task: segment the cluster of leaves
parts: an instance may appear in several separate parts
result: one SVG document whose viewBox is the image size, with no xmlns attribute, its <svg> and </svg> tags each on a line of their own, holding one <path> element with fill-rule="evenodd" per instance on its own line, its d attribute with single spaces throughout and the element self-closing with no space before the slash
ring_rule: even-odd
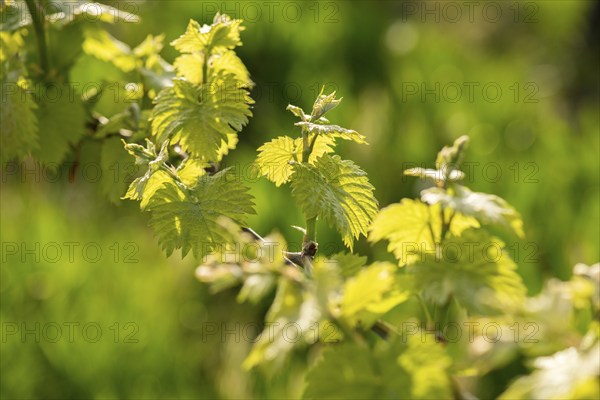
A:
<svg viewBox="0 0 600 400">
<path fill-rule="evenodd" d="M 82 93 L 78 82 L 72 80 L 71 71 L 85 48 L 87 32 L 100 32 L 99 24 L 120 22 L 136 22 L 140 19 L 134 15 L 103 4 L 85 1 L 69 2 L 53 2 L 50 8 L 45 2 L 31 1 L 5 1 L 0 7 L 0 66 L 0 73 L 2 101 L 2 117 L 0 162 L 4 163 L 16 159 L 22 159 L 30 153 L 39 161 L 46 163 L 61 163 L 72 148 L 77 146 L 84 136 L 90 134 L 89 124 L 93 119 L 94 102 L 100 93 Z"/>
<path fill-rule="evenodd" d="M 368 227 L 378 208 L 378 204 L 373 194 L 374 188 L 369 182 L 365 172 L 350 160 L 344 160 L 333 154 L 337 139 L 348 140 L 361 144 L 366 144 L 365 137 L 354 131 L 330 123 L 325 114 L 338 106 L 342 99 L 335 99 L 335 92 L 325 96 L 322 90 L 314 103 L 311 113 L 307 114 L 297 106 L 289 105 L 287 109 L 300 119 L 294 124 L 301 128 L 301 137 L 295 138 L 284 136 L 276 138 L 260 147 L 257 164 L 261 173 L 278 186 L 289 182 L 292 188 L 292 194 L 306 218 L 306 241 L 315 241 L 316 233 L 314 225 L 319 217 L 337 229 L 347 246 L 351 249 L 356 238 L 367 233 Z"/>
<path fill-rule="evenodd" d="M 391 205 L 381 210 L 370 229 L 369 240 L 375 242 L 385 239 L 389 241 L 388 250 L 394 253 L 401 267 L 407 267 L 407 272 L 414 276 L 417 286 L 423 288 L 420 294 L 423 299 L 441 307 L 447 307 L 453 302 L 473 313 L 505 312 L 522 303 L 526 291 L 516 270 L 516 265 L 507 252 L 504 244 L 500 239 L 490 235 L 482 225 L 495 224 L 511 228 L 519 236 L 523 235 L 522 222 L 518 213 L 504 200 L 496 196 L 472 191 L 459 183 L 465 177 L 460 167 L 468 141 L 468 137 L 464 136 L 457 139 L 451 147 L 445 147 L 439 152 L 436 162 L 436 169 L 415 168 L 405 171 L 406 175 L 418 177 L 432 181 L 432 186 L 421 191 L 421 200 L 404 199 L 401 203 Z"/>
<path fill-rule="evenodd" d="M 311 263 L 312 273 L 303 273 L 295 260 L 287 257 L 284 239 L 277 234 L 263 238 L 231 231 L 231 237 L 237 237 L 238 249 L 217 249 L 197 271 L 197 277 L 216 291 L 242 285 L 237 300 L 257 303 L 276 290 L 275 298 L 266 316 L 265 327 L 243 365 L 247 368 L 280 365 L 291 351 L 308 347 L 315 349 L 321 354 L 306 375 L 305 398 L 446 398 L 450 397 L 467 398 L 478 391 L 477 380 L 502 368 L 511 360 L 521 357 L 531 360 L 532 373 L 515 380 L 501 397 L 506 398 L 586 398 L 598 395 L 598 325 L 600 286 L 598 274 L 600 266 L 577 266 L 571 282 L 553 281 L 537 298 L 529 298 L 503 242 L 484 228 L 488 225 L 499 225 L 519 236 L 523 234 L 522 222 L 517 212 L 499 197 L 471 191 L 459 183 L 466 175 L 459 169 L 469 138 L 462 137 L 439 153 L 435 170 L 411 169 L 405 174 L 431 180 L 432 186 L 422 191 L 422 201 L 407 199 L 382 209 L 370 226 L 369 241 L 389 240 L 389 252 L 396 256 L 398 263 L 380 262 L 367 263 L 366 257 L 350 253 L 314 258 Z M 275 140 L 260 148 L 259 163 L 265 176 L 277 184 L 293 180 L 304 142 L 283 137 Z M 505 334 L 493 344 L 484 326 L 492 323 Z M 474 328 L 454 338 L 446 336 L 451 325 Z M 559 307 L 565 314 L 558 319 L 553 314 L 558 301 L 566 303 Z M 528 341 L 532 327 L 540 338 Z M 565 322 L 578 327 L 575 332 L 565 328 Z M 293 166 L 289 171 L 282 167 L 285 162 Z M 239 249 L 252 249 L 250 254 Z"/>
<path fill-rule="evenodd" d="M 99 163 L 101 170 L 101 189 L 111 201 L 118 202 L 121 197 L 141 201 L 141 208 L 152 212 L 151 225 L 155 228 L 161 244 L 168 254 L 179 248 L 185 256 L 190 250 L 199 258 L 206 246 L 226 240 L 215 221 L 222 215 L 241 223 L 245 215 L 253 212 L 252 199 L 247 190 L 227 169 L 210 175 L 226 153 L 237 145 L 237 134 L 248 121 L 252 100 L 248 93 L 253 84 L 245 67 L 233 49 L 240 44 L 241 21 L 218 13 L 210 26 L 191 20 L 184 34 L 171 43 L 181 53 L 172 66 L 161 57 L 164 35 L 150 36 L 133 48 L 112 36 L 104 27 L 104 23 L 139 22 L 139 17 L 99 3 L 86 2 L 53 2 L 52 6 L 38 0 L 22 2 L 3 2 L 0 62 L 2 89 L 2 122 L 0 163 L 22 159 L 30 154 L 40 163 L 61 163 L 71 159 L 71 165 Z"/>
<path fill-rule="evenodd" d="M 501 227 L 522 239 L 524 225 L 518 213 L 502 197 L 473 191 L 461 183 L 466 176 L 460 169 L 469 139 L 463 136 L 439 152 L 434 169 L 414 168 L 404 173 L 430 182 L 419 200 L 406 199 L 380 210 L 365 172 L 352 162 L 334 154 L 337 139 L 367 144 L 363 135 L 332 123 L 324 116 L 342 101 L 321 91 L 309 113 L 293 105 L 287 107 L 299 120 L 300 137 L 281 136 L 261 146 L 256 163 L 261 173 L 278 187 L 289 182 L 295 200 L 306 220 L 302 253 L 287 253 L 285 239 L 275 233 L 263 239 L 249 229 L 241 230 L 246 215 L 254 212 L 252 197 L 232 169 L 217 171 L 219 162 L 237 144 L 237 136 L 251 115 L 251 77 L 234 50 L 240 43 L 241 21 L 218 13 L 210 26 L 191 20 L 185 33 L 171 43 L 180 53 L 172 65 L 161 58 L 164 36 L 150 36 L 133 48 L 110 35 L 101 24 L 139 21 L 138 17 L 96 2 L 54 2 L 52 15 L 44 12 L 44 1 L 4 1 L 0 9 L 0 73 L 2 101 L 0 163 L 32 155 L 38 162 L 59 162 L 93 152 L 103 168 L 102 190 L 113 201 L 123 198 L 140 201 L 140 208 L 151 213 L 150 222 L 168 256 L 177 249 L 204 261 L 195 274 L 215 292 L 240 285 L 239 300 L 259 303 L 275 292 L 262 332 L 243 365 L 247 368 L 281 363 L 293 350 L 309 347 L 321 353 L 306 375 L 305 398 L 357 397 L 366 398 L 468 398 L 478 379 L 505 367 L 510 360 L 525 359 L 532 372 L 515 380 L 501 396 L 505 398 L 587 398 L 600 396 L 597 380 L 599 372 L 600 265 L 578 265 L 570 282 L 549 281 L 541 295 L 529 298 L 503 241 L 491 233 L 490 227 Z M 321 219 L 336 228 L 349 250 L 362 234 L 372 243 L 385 240 L 397 263 L 371 261 L 352 252 L 317 258 L 316 220 Z M 492 321 L 506 331 L 516 325 L 521 336 L 532 321 L 540 332 L 538 342 L 511 341 L 487 342 L 486 332 L 478 328 L 454 342 L 444 328 L 452 324 L 482 325 Z M 63 91 L 59 98 L 47 96 L 50 88 L 76 83 L 74 76 L 97 83 L 84 92 Z M 126 96 L 111 97 L 111 86 Z M 410 331 L 400 328 L 406 323 L 416 324 Z M 128 169 L 133 155 L 136 169 Z"/>
<path fill-rule="evenodd" d="M 242 224 L 246 215 L 254 212 L 252 198 L 247 189 L 230 168 L 211 174 L 213 168 L 237 143 L 237 134 L 248 121 L 252 101 L 248 91 L 252 86 L 248 71 L 232 49 L 240 45 L 241 21 L 217 13 L 212 24 L 202 26 L 192 20 L 184 34 L 171 43 L 181 54 L 174 62 L 176 74 L 171 84 L 162 89 L 153 100 L 154 106 L 149 117 L 149 136 L 146 147 L 134 143 L 126 144 L 127 151 L 136 158 L 136 164 L 141 165 L 146 172 L 131 183 L 124 198 L 141 201 L 141 208 L 152 213 L 150 224 L 154 229 L 164 250 L 169 255 L 176 249 L 181 249 L 183 257 L 191 250 L 198 259 L 213 245 L 225 243 L 231 239 L 217 222 L 222 216 Z M 178 166 L 169 163 L 169 145 L 173 143 L 181 159 Z M 155 142 L 161 144 L 159 152 Z"/>
</svg>

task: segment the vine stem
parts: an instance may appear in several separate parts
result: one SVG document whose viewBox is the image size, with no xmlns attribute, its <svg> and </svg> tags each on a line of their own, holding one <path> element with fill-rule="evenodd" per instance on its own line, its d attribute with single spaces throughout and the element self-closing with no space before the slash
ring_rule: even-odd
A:
<svg viewBox="0 0 600 400">
<path fill-rule="evenodd" d="M 35 0 L 25 0 L 27 7 L 32 19 L 35 32 L 38 44 L 38 49 L 40 60 L 40 65 L 45 75 L 47 75 L 49 71 L 49 62 L 45 31 L 45 13 L 43 7 Z"/>
<path fill-rule="evenodd" d="M 314 217 L 306 218 L 306 232 L 304 236 L 303 245 L 303 249 L 311 242 L 316 242 L 316 228 L 317 216 Z M 309 159 L 314 143 L 309 143 L 309 135 L 308 131 L 304 128 L 302 128 L 303 149 L 302 154 L 302 163 L 308 163 Z"/>
</svg>

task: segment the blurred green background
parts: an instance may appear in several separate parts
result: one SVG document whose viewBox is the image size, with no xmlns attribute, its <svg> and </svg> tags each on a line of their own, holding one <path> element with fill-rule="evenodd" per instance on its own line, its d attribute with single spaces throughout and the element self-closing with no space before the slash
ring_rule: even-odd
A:
<svg viewBox="0 0 600 400">
<path fill-rule="evenodd" d="M 167 43 L 182 34 L 190 18 L 209 23 L 217 9 L 247 21 L 239 54 L 256 82 L 254 116 L 241 134 L 238 148 L 225 158 L 224 164 L 239 166 L 256 198 L 257 213 L 248 224 L 263 235 L 277 229 L 296 245 L 302 238 L 290 225 L 302 225 L 302 215 L 292 206 L 290 191 L 254 177 L 248 167 L 261 144 L 283 134 L 298 135 L 293 116 L 284 110 L 289 102 L 309 109 L 322 84 L 345 99 L 331 115 L 331 121 L 365 134 L 371 146 L 341 145 L 341 155 L 358 163 L 369 175 L 382 207 L 406 197 L 418 197 L 419 181 L 401 176 L 403 168 L 433 164 L 437 150 L 462 134 L 471 135 L 466 182 L 475 190 L 499 194 L 523 214 L 526 240 L 505 235 L 531 295 L 539 291 L 544 280 L 552 275 L 567 280 L 576 261 L 591 264 L 599 260 L 600 227 L 599 162 L 600 150 L 599 88 L 599 3 L 590 1 L 475 2 L 471 10 L 462 2 L 345 1 L 341 2 L 264 2 L 130 1 L 125 9 L 141 15 L 142 23 L 110 26 L 112 35 L 134 47 L 149 34 L 165 33 Z M 67 178 L 69 168 L 63 168 L 55 180 L 31 173 L 2 171 L 1 210 L 2 265 L 0 279 L 2 333 L 0 394 L 5 398 L 233 398 L 298 396 L 302 390 L 302 355 L 271 375 L 243 372 L 239 365 L 249 351 L 254 324 L 261 322 L 269 302 L 258 307 L 236 304 L 234 290 L 213 296 L 193 277 L 194 259 L 163 256 L 147 224 L 147 218 L 132 201 L 113 206 L 99 195 L 96 181 Z M 318 229 L 320 248 L 325 255 L 341 251 L 342 244 L 333 230 L 321 223 Z M 384 243 L 370 248 L 363 237 L 355 249 L 371 259 L 388 259 Z M 168 45 L 162 55 L 171 62 L 177 53 Z M 70 258 L 68 243 L 77 243 Z"/>
</svg>

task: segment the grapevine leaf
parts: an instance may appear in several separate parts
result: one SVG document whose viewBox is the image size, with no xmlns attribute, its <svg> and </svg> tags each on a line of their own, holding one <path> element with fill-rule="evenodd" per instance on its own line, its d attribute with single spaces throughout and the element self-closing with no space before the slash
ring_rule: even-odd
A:
<svg viewBox="0 0 600 400">
<path fill-rule="evenodd" d="M 200 258 L 211 246 L 229 242 L 231 236 L 218 220 L 223 217 L 228 218 L 241 225 L 244 221 L 246 214 L 254 213 L 254 206 L 251 195 L 247 193 L 248 189 L 238 180 L 227 176 L 230 170 L 226 169 L 212 176 L 204 175 L 193 189 L 183 188 L 172 182 L 165 183 L 164 188 L 158 190 L 150 200 L 147 208 L 152 214 L 150 223 L 159 238 L 159 242 L 169 257 L 175 249 L 182 249 L 182 258 L 191 250 L 196 258 Z"/>
<path fill-rule="evenodd" d="M 313 105 L 311 116 L 311 120 L 315 121 L 322 117 L 329 111 L 337 107 L 341 102 L 343 98 L 337 99 L 335 97 L 336 93 L 335 91 L 328 95 L 323 95 L 324 87 L 323 87 L 319 95 L 315 101 Z"/>
<path fill-rule="evenodd" d="M 196 20 L 191 19 L 188 24 L 185 33 L 171 42 L 171 45 L 181 53 L 192 53 L 196 51 L 202 51 L 207 43 L 207 37 L 206 32 L 211 28 L 206 25 L 202 28 Z M 202 29 L 205 33 L 200 33 Z"/>
<path fill-rule="evenodd" d="M 209 73 L 216 75 L 220 73 L 226 73 L 233 74 L 238 81 L 241 87 L 247 88 L 251 88 L 253 85 L 249 72 L 241 60 L 234 51 L 227 51 L 211 56 L 209 64 Z"/>
<path fill-rule="evenodd" d="M 445 146 L 438 154 L 436 160 L 436 166 L 437 170 L 445 171 L 448 173 L 459 168 L 463 160 L 466 148 L 469 142 L 469 136 L 463 135 L 455 140 L 452 146 Z"/>
<path fill-rule="evenodd" d="M 242 20 L 238 19 L 233 19 L 225 14 L 216 13 L 214 17 L 213 22 L 208 33 L 209 40 L 207 40 L 208 45 L 213 49 L 219 51 L 223 49 L 231 49 L 242 44 L 240 36 L 240 32 L 245 29 L 242 25 L 241 27 Z"/>
<path fill-rule="evenodd" d="M 241 45 L 240 32 L 244 29 L 241 25 L 242 21 L 238 19 L 233 19 L 226 15 L 217 13 L 214 18 L 212 25 L 203 25 L 202 28 L 196 20 L 190 20 L 185 33 L 171 43 L 177 50 L 183 53 L 190 53 L 203 51 L 207 48 L 217 51 L 231 49 Z"/>
<path fill-rule="evenodd" d="M 321 156 L 325 154 L 332 153 L 335 145 L 335 141 L 331 138 L 326 136 L 322 136 L 318 135 L 315 140 L 314 135 L 309 135 L 308 140 L 310 144 L 314 140 L 313 148 L 308 160 L 309 164 L 314 165 Z M 295 160 L 302 160 L 303 144 L 303 138 L 296 138 L 294 142 L 295 144 L 296 153 Z"/>
<path fill-rule="evenodd" d="M 222 142 L 220 147 L 218 151 L 218 159 L 220 159 L 229 153 L 229 150 L 234 149 L 239 141 L 237 134 L 233 133 L 228 133 L 226 142 Z"/>
<path fill-rule="evenodd" d="M 251 115 L 250 106 L 253 102 L 246 90 L 239 87 L 238 82 L 233 75 L 220 75 L 216 81 L 197 87 L 188 81 L 181 79 L 174 79 L 174 87 L 163 89 L 155 99 L 155 105 L 152 116 L 152 132 L 159 142 L 171 137 L 173 143 L 178 142 L 184 150 L 198 158 L 202 158 L 207 161 L 219 161 L 223 155 L 222 147 L 230 142 L 230 136 L 241 130 Z"/>
<path fill-rule="evenodd" d="M 78 142 L 85 132 L 86 111 L 79 97 L 66 96 L 61 96 L 56 100 L 45 99 L 40 102 L 38 108 L 39 136 L 39 142 L 40 146 L 32 152 L 35 158 L 46 163 L 60 163 L 64 158 L 72 145 Z"/>
<path fill-rule="evenodd" d="M 207 72 L 209 77 L 221 74 L 232 74 L 238 81 L 240 87 L 249 88 L 253 85 L 248 71 L 244 64 L 234 51 L 229 50 L 222 53 L 211 55 L 209 59 Z M 191 82 L 197 85 L 204 83 L 203 68 L 205 61 L 205 56 L 203 52 L 195 52 L 193 53 L 185 53 L 176 58 L 174 62 L 174 66 L 177 71 L 178 75 L 184 77 Z"/>
<path fill-rule="evenodd" d="M 353 141 L 360 144 L 367 144 L 364 136 L 353 130 L 346 129 L 341 127 L 337 125 L 330 125 L 318 124 L 310 122 L 301 121 L 294 124 L 297 126 L 301 126 L 311 133 L 328 135 L 332 137 Z"/>
<path fill-rule="evenodd" d="M 504 243 L 480 229 L 471 229 L 463 232 L 461 237 L 451 237 L 445 241 L 440 251 L 422 253 L 422 260 L 411 267 L 411 271 L 415 274 L 415 286 L 422 289 L 422 297 L 439 305 L 445 305 L 452 296 L 471 313 L 490 314 L 500 311 L 504 312 L 521 304 L 524 300 L 526 291 L 520 277 L 516 271 L 516 266 L 512 259 L 506 254 Z"/>
<path fill-rule="evenodd" d="M 345 244 L 351 249 L 355 238 L 362 234 L 366 234 L 368 226 L 377 211 L 378 203 L 373 194 L 374 188 L 369 182 L 365 172 L 351 161 L 343 160 L 338 156 L 325 154 L 316 160 L 314 165 L 297 163 L 293 165 L 294 172 L 291 177 L 292 193 L 307 218 L 320 217 L 336 228 L 343 238 Z"/>
<path fill-rule="evenodd" d="M 286 109 L 291 112 L 297 117 L 301 119 L 303 121 L 309 121 L 310 119 L 310 115 L 305 114 L 303 110 L 299 107 L 289 104 Z"/>
<path fill-rule="evenodd" d="M 369 241 L 376 242 L 384 239 L 389 241 L 388 251 L 392 252 L 399 261 L 400 265 L 411 264 L 419 260 L 424 252 L 435 250 L 435 243 L 439 243 L 441 234 L 440 205 L 429 206 L 417 200 L 404 199 L 399 203 L 393 204 L 381 210 L 375 219 L 370 229 Z M 479 227 L 479 223 L 474 218 L 465 216 L 459 213 L 455 213 L 450 226 L 450 232 L 457 237 L 466 229 L 472 227 Z M 445 210 L 445 219 L 448 220 L 450 216 L 450 210 Z"/>
<path fill-rule="evenodd" d="M 197 53 L 183 54 L 176 58 L 173 64 L 176 70 L 178 75 L 185 78 L 192 83 L 196 85 L 201 85 L 204 81 L 203 72 L 204 54 L 199 52 L 195 52 Z"/>
<path fill-rule="evenodd" d="M 261 174 L 265 176 L 278 186 L 288 182 L 293 170 L 290 162 L 300 160 L 302 156 L 303 146 L 302 138 L 293 139 L 286 136 L 281 136 L 263 145 L 258 149 L 259 153 L 256 161 Z M 318 135 L 309 159 L 309 164 L 314 164 L 318 157 L 333 151 L 332 147 L 335 143 L 329 138 Z M 310 141 L 314 137 L 308 137 Z"/>
<path fill-rule="evenodd" d="M 205 168 L 209 167 L 209 164 L 201 160 L 196 159 L 192 158 L 188 158 L 179 166 L 177 170 L 177 174 L 183 183 L 187 186 L 193 187 L 198 181 L 206 172 Z"/>
<path fill-rule="evenodd" d="M 1 97 L 0 118 L 1 123 L 0 128 L 0 162 L 4 163 L 14 158 L 22 159 L 30 150 L 38 148 L 38 123 L 35 111 L 37 106 L 30 94 L 19 84 L 15 82 L 10 82 L 2 81 L 0 93 Z"/>
<path fill-rule="evenodd" d="M 305 342 L 312 343 L 318 340 L 318 332 L 315 327 L 321 316 L 317 302 L 312 292 L 304 291 L 294 282 L 282 277 L 279 281 L 276 296 L 266 317 L 267 327 L 261 334 L 243 364 L 243 368 L 250 369 L 259 364 L 267 361 L 282 360 L 284 356 L 292 350 L 295 344 Z M 288 331 L 289 326 L 293 326 L 295 328 Z M 292 334 L 295 340 L 290 340 Z"/>
<path fill-rule="evenodd" d="M 294 160 L 294 139 L 287 136 L 282 136 L 272 140 L 258 148 L 259 154 L 256 161 L 261 174 L 265 176 L 277 186 L 279 186 L 287 182 L 292 173 L 292 167 L 289 162 Z"/>
<path fill-rule="evenodd" d="M 167 86 L 172 86 L 172 79 L 174 75 L 173 71 L 174 67 L 164 60 L 160 55 L 163 48 L 164 34 L 156 36 L 149 35 L 137 46 L 133 50 L 134 56 L 139 60 L 142 66 L 139 70 L 140 74 L 144 77 L 145 81 L 149 87 L 159 90 Z"/>
<path fill-rule="evenodd" d="M 452 363 L 452 360 L 441 345 L 437 343 L 436 339 L 434 335 L 428 335 L 416 334 L 408 337 L 406 348 L 396 360 L 411 376 L 411 398 L 420 399 L 436 399 L 451 398 L 451 387 L 449 378 L 447 372 Z"/>
<path fill-rule="evenodd" d="M 100 29 L 87 28 L 84 32 L 85 39 L 83 43 L 83 48 L 84 52 L 97 58 L 103 61 L 111 63 L 120 69 L 125 72 L 130 72 L 138 67 L 138 60 L 134 55 L 130 47 L 126 44 L 118 40 L 105 31 Z"/>
<path fill-rule="evenodd" d="M 352 398 L 357 399 L 426 399 L 451 398 L 452 393 L 447 371 L 452 361 L 443 348 L 429 335 L 416 334 L 405 340 L 397 340 L 393 343 L 385 343 L 373 350 L 355 343 L 347 343 L 337 346 L 331 346 L 325 350 L 322 357 L 306 376 L 307 385 L 303 398 L 312 399 Z"/>
<path fill-rule="evenodd" d="M 344 319 L 348 321 L 351 326 L 355 326 L 360 322 L 362 326 L 367 328 L 374 323 L 376 319 L 390 310 L 397 305 L 408 299 L 410 291 L 405 288 L 399 287 L 395 274 L 397 266 L 390 263 L 376 263 L 360 270 L 357 275 L 348 279 L 344 286 L 344 293 L 341 308 L 341 314 Z"/>
<path fill-rule="evenodd" d="M 430 188 L 422 191 L 421 196 L 423 201 L 429 204 L 435 204 L 439 203 L 463 214 L 475 217 L 482 223 L 487 224 L 498 224 L 512 230 L 519 237 L 524 237 L 523 226 L 522 220 L 518 212 L 503 199 L 495 195 L 488 194 L 477 192 L 473 192 L 469 189 L 461 185 L 454 185 L 451 192 L 441 188 Z"/>
<path fill-rule="evenodd" d="M 167 141 L 164 142 L 158 155 L 154 144 L 146 138 L 147 145 L 146 147 L 136 144 L 128 144 L 123 141 L 126 150 L 135 157 L 135 164 L 147 167 L 145 174 L 141 177 L 136 178 L 130 185 L 123 199 L 141 200 L 140 208 L 144 209 L 147 205 L 151 197 L 155 194 L 158 189 L 162 188 L 163 184 L 171 179 L 166 172 L 160 170 L 164 165 L 168 158 Z"/>
</svg>

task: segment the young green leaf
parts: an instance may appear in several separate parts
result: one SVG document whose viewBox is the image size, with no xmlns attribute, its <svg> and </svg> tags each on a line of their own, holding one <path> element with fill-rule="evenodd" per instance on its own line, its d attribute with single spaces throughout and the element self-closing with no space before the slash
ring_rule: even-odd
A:
<svg viewBox="0 0 600 400">
<path fill-rule="evenodd" d="M 135 157 L 135 164 L 148 168 L 144 175 L 133 180 L 128 189 L 123 199 L 140 200 L 140 209 L 145 209 L 153 195 L 167 182 L 171 182 L 173 178 L 164 171 L 162 171 L 168 158 L 167 140 L 162 145 L 159 153 L 157 154 L 155 146 L 152 142 L 146 139 L 147 145 L 146 147 L 136 144 L 128 144 L 123 141 L 126 150 Z"/>
<path fill-rule="evenodd" d="M 159 142 L 171 137 L 173 143 L 178 142 L 182 148 L 196 158 L 201 158 L 207 161 L 219 161 L 223 155 L 223 145 L 227 148 L 230 141 L 230 136 L 241 130 L 251 115 L 250 106 L 253 102 L 246 90 L 240 87 L 237 80 L 232 74 L 227 75 L 219 75 L 215 81 L 200 87 L 194 86 L 191 82 L 181 79 L 174 79 L 174 87 L 163 89 L 155 100 L 155 106 L 152 116 L 152 133 Z"/>
<path fill-rule="evenodd" d="M 279 186 L 287 182 L 292 173 L 292 168 L 290 161 L 294 161 L 295 149 L 294 139 L 287 136 L 282 136 L 272 140 L 258 148 L 259 154 L 256 160 L 257 165 L 261 174 L 265 176 L 277 186 Z"/>
<path fill-rule="evenodd" d="M 245 28 L 241 26 L 242 20 L 237 19 L 233 19 L 226 15 L 217 13 L 214 18 L 212 24 L 200 26 L 198 22 L 194 20 L 190 20 L 185 33 L 171 43 L 177 50 L 183 53 L 190 53 L 212 49 L 219 51 L 230 49 L 241 45 L 240 32 Z"/>
<path fill-rule="evenodd" d="M 301 138 L 293 139 L 287 136 L 281 136 L 263 145 L 258 149 L 259 153 L 256 162 L 261 174 L 265 176 L 278 186 L 288 182 L 293 170 L 291 162 L 301 160 L 303 147 L 303 142 Z M 309 164 L 314 164 L 318 157 L 333 151 L 332 147 L 334 143 L 332 139 L 322 136 L 317 136 L 309 160 Z M 309 141 L 313 140 L 314 136 L 310 136 Z"/>
<path fill-rule="evenodd" d="M 440 242 L 441 228 L 440 205 L 435 205 L 430 207 L 418 200 L 404 199 L 399 203 L 390 205 L 380 211 L 370 228 L 369 241 L 374 242 L 385 240 L 389 240 L 388 251 L 392 252 L 399 261 L 400 265 L 412 264 L 421 258 L 423 252 L 435 252 L 436 243 Z M 450 232 L 457 237 L 466 229 L 473 227 L 479 227 L 479 223 L 474 218 L 465 216 L 459 213 L 455 213 L 450 226 Z M 451 211 L 445 209 L 445 219 L 449 220 Z"/>
<path fill-rule="evenodd" d="M 328 95 L 323 95 L 324 87 L 323 87 L 319 95 L 315 101 L 313 105 L 311 116 L 311 121 L 315 121 L 322 117 L 329 111 L 337 107 L 341 102 L 343 98 L 337 99 L 335 97 L 336 93 L 335 91 Z"/>
<path fill-rule="evenodd" d="M 422 191 L 421 196 L 422 200 L 429 204 L 441 204 L 465 215 L 476 217 L 482 224 L 498 224 L 512 230 L 519 237 L 524 237 L 523 226 L 523 222 L 518 212 L 503 199 L 495 195 L 473 192 L 465 186 L 454 184 L 449 191 L 441 188 L 430 188 Z"/>
<path fill-rule="evenodd" d="M 453 237 L 446 240 L 439 251 L 429 252 L 422 254 L 422 259 L 411 267 L 410 271 L 415 274 L 415 284 L 417 288 L 422 288 L 422 294 L 425 299 L 440 305 L 444 305 L 453 297 L 472 314 L 492 314 L 516 308 L 524 301 L 526 290 L 516 270 L 516 266 L 512 259 L 506 254 L 504 243 L 480 229 L 465 230 L 460 237 Z"/>
<path fill-rule="evenodd" d="M 395 264 L 383 263 L 376 263 L 360 270 L 356 276 L 348 279 L 344 286 L 344 292 L 341 307 L 341 318 L 347 321 L 352 326 L 356 326 L 360 321 L 361 326 L 368 328 L 381 316 L 397 305 L 407 300 L 410 294 L 410 288 L 406 287 L 401 287 L 395 273 L 398 269 Z"/>
<path fill-rule="evenodd" d="M 84 52 L 106 62 L 112 63 L 124 72 L 130 72 L 137 68 L 139 62 L 128 45 L 118 40 L 105 31 L 97 28 L 88 28 L 83 31 L 85 39 L 82 45 Z"/>
<path fill-rule="evenodd" d="M 191 187 L 195 186 L 199 179 L 206 173 L 206 169 L 211 165 L 199 159 L 191 158 L 186 158 L 177 169 L 177 175 L 185 185 Z"/>
<path fill-rule="evenodd" d="M 208 67 L 206 71 L 209 79 L 212 75 L 226 74 L 231 74 L 238 80 L 240 87 L 249 88 L 253 85 L 250 75 L 244 64 L 234 51 L 229 50 L 221 53 L 211 55 L 208 61 Z M 196 52 L 192 53 L 185 53 L 176 58 L 174 62 L 174 66 L 177 71 L 178 75 L 185 78 L 194 84 L 199 85 L 205 82 L 204 73 L 205 54 L 202 52 Z"/>
<path fill-rule="evenodd" d="M 369 182 L 365 172 L 351 161 L 343 160 L 338 156 L 325 154 L 316 160 L 314 165 L 301 163 L 297 163 L 293 165 L 294 172 L 291 178 L 292 194 L 308 218 L 317 217 L 324 219 L 331 225 L 335 227 L 342 236 L 345 244 L 351 249 L 355 238 L 362 234 L 366 234 L 368 227 L 377 211 L 378 203 L 373 194 L 374 188 Z"/>
<path fill-rule="evenodd" d="M 301 121 L 294 124 L 297 126 L 299 126 L 305 129 L 309 132 L 313 134 L 327 135 L 331 137 L 338 138 L 345 140 L 349 140 L 361 144 L 367 144 L 364 136 L 353 130 L 346 129 L 341 127 L 337 125 L 330 125 L 320 124 L 309 122 Z"/>
<path fill-rule="evenodd" d="M 444 146 L 437 156 L 436 161 L 436 169 L 449 173 L 453 170 L 459 168 L 463 160 L 466 148 L 469 142 L 469 136 L 463 135 L 455 140 L 452 146 Z"/>
<path fill-rule="evenodd" d="M 305 114 L 303 110 L 300 107 L 289 104 L 286 109 L 299 118 L 303 121 L 309 121 L 310 119 L 310 115 Z"/>
<path fill-rule="evenodd" d="M 150 200 L 147 208 L 152 214 L 150 223 L 159 238 L 159 242 L 169 257 L 175 249 L 182 249 L 182 258 L 191 250 L 196 258 L 200 258 L 212 245 L 230 242 L 230 235 L 219 222 L 219 218 L 226 217 L 239 224 L 243 224 L 246 214 L 254 214 L 254 204 L 247 188 L 237 179 L 233 179 L 230 175 L 230 170 L 226 169 L 212 176 L 208 175 L 203 176 L 195 187 L 191 189 L 183 188 L 172 182 L 165 183 L 164 188 L 158 190 Z"/>
</svg>

